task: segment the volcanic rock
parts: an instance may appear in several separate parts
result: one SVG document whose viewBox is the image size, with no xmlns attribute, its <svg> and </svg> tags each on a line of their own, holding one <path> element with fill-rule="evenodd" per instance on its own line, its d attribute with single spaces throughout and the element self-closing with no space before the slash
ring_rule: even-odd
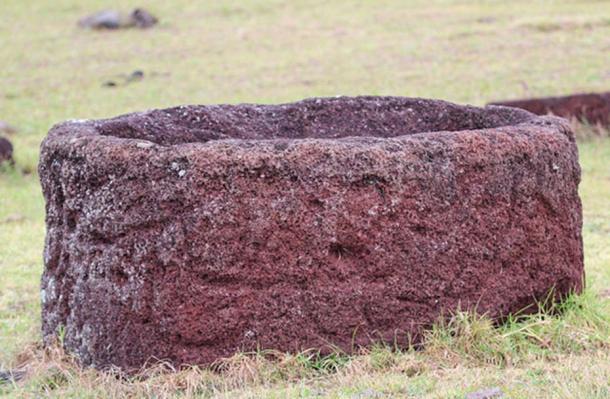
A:
<svg viewBox="0 0 610 399">
<path fill-rule="evenodd" d="M 92 29 L 118 29 L 125 26 L 126 22 L 119 11 L 113 10 L 103 10 L 87 16 L 79 20 L 78 24 L 80 27 Z"/>
<path fill-rule="evenodd" d="M 80 27 L 92 29 L 116 29 L 136 27 L 142 29 L 149 28 L 155 25 L 158 21 L 156 17 L 146 10 L 141 8 L 137 8 L 127 15 L 122 14 L 120 11 L 114 10 L 105 10 L 94 13 L 79 20 L 78 24 Z"/>
<path fill-rule="evenodd" d="M 136 70 L 128 74 L 122 74 L 117 76 L 116 79 L 106 81 L 102 83 L 102 87 L 114 88 L 120 86 L 125 86 L 131 83 L 138 82 L 144 79 L 144 72 L 140 70 Z"/>
<path fill-rule="evenodd" d="M 573 133 L 565 119 L 538 116 L 516 108 L 460 106 L 441 101 L 388 97 L 342 97 L 276 105 L 183 106 L 94 121 L 72 121 L 54 126 L 42 144 L 39 171 L 46 204 L 47 233 L 42 284 L 42 329 L 45 343 L 52 343 L 61 330 L 65 347 L 84 364 L 102 368 L 114 365 L 130 372 L 155 359 L 177 364 L 207 364 L 240 351 L 263 349 L 296 351 L 315 347 L 325 353 L 336 346 L 348 352 L 380 341 L 401 346 L 420 341 L 424 329 L 454 310 L 475 308 L 497 320 L 513 312 L 536 310 L 535 302 L 580 291 L 583 283 L 582 218 L 578 189 L 580 171 Z"/>
<path fill-rule="evenodd" d="M 574 118 L 580 121 L 605 126 L 610 126 L 610 91 L 603 93 L 598 93 L 578 94 L 560 97 L 553 97 L 526 99 L 491 103 L 491 105 L 498 105 L 514 107 L 526 110 L 538 115 L 544 115 L 551 114 L 570 119 Z"/>
<path fill-rule="evenodd" d="M 144 29 L 149 28 L 157 24 L 158 21 L 156 17 L 146 10 L 141 8 L 137 8 L 131 12 L 130 16 L 130 20 L 136 27 Z"/>
<path fill-rule="evenodd" d="M 12 165 L 14 164 L 13 155 L 13 147 L 11 142 L 7 139 L 3 137 L 0 137 L 0 165 L 1 165 L 8 162 L 8 163 Z"/>
</svg>

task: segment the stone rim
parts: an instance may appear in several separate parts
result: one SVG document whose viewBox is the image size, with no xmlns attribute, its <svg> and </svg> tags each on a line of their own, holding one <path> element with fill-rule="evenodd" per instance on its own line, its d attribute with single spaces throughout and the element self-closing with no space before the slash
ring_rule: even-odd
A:
<svg viewBox="0 0 610 399">
<path fill-rule="evenodd" d="M 72 136 L 71 144 L 75 143 L 78 137 L 93 137 L 111 145 L 131 144 L 141 142 L 140 149 L 155 146 L 167 148 L 185 145 L 212 145 L 219 142 L 235 145 L 244 145 L 265 142 L 296 143 L 301 141 L 338 142 L 347 142 L 357 140 L 375 140 L 419 138 L 424 135 L 428 138 L 443 134 L 462 134 L 470 132 L 502 130 L 508 128 L 524 127 L 534 125 L 552 127 L 564 134 L 571 134 L 569 123 L 561 118 L 550 116 L 539 116 L 524 110 L 498 105 L 488 105 L 481 107 L 466 105 L 458 105 L 444 101 L 402 97 L 380 97 L 362 96 L 360 97 L 344 97 L 316 98 L 276 105 L 239 104 L 182 106 L 163 109 L 154 109 L 142 112 L 137 112 L 106 119 L 71 120 L 55 125 L 51 130 L 45 141 L 67 136 Z M 497 118 L 494 120 L 481 120 L 477 122 L 480 126 L 450 129 L 427 129 L 391 136 L 358 132 L 350 134 L 321 137 L 280 137 L 276 135 L 272 137 L 216 137 L 176 142 L 159 142 L 153 137 L 141 137 L 144 131 L 135 132 L 133 137 L 121 130 L 129 130 L 139 123 L 146 125 L 148 119 L 158 118 L 165 113 L 183 113 L 187 115 L 201 111 L 212 115 L 246 107 L 250 110 L 272 113 L 288 113 L 297 109 L 305 109 L 313 104 L 328 108 L 340 102 L 357 102 L 378 100 L 384 105 L 403 107 L 414 106 L 424 109 L 428 107 L 437 108 L 449 107 L 452 112 L 464 112 L 465 117 Z M 174 119 L 160 127 L 171 131 L 175 127 L 170 124 L 178 120 Z M 181 135 L 172 133 L 179 141 Z M 251 119 L 261 119 L 260 114 Z M 405 103 L 397 105 L 393 103 L 402 101 Z M 185 129 L 194 129 L 190 126 Z"/>
</svg>

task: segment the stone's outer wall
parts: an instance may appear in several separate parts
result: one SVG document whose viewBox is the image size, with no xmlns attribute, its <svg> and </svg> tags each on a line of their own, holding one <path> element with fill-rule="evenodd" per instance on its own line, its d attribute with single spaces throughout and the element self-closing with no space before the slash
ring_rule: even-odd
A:
<svg viewBox="0 0 610 399">
<path fill-rule="evenodd" d="M 469 131 L 424 133 L 386 139 L 366 137 L 337 139 L 267 140 L 224 140 L 163 146 L 142 140 L 99 135 L 100 126 L 117 122 L 71 122 L 56 126 L 43 142 L 39 169 L 47 210 L 47 232 L 42 283 L 43 337 L 48 344 L 63 329 L 65 346 L 85 364 L 101 368 L 115 365 L 131 371 L 154 359 L 170 360 L 175 365 L 209 363 L 237 352 L 266 348 L 289 351 L 336 346 L 346 351 L 378 341 L 407 345 L 407 333 L 419 341 L 423 329 L 448 312 L 473 307 L 496 318 L 519 311 L 546 297 L 551 289 L 559 296 L 582 289 L 583 268 L 581 204 L 577 192 L 580 175 L 576 146 L 568 124 L 560 118 L 523 115 L 528 121 L 512 126 Z M 134 122 L 150 113 L 119 118 Z M 444 107 L 446 103 L 430 101 L 430 105 Z"/>
<path fill-rule="evenodd" d="M 492 103 L 491 105 L 497 105 L 513 107 L 523 109 L 538 115 L 553 114 L 562 117 L 569 118 L 573 118 L 590 123 L 610 127 L 610 92 L 600 93 L 580 94 L 561 97 L 538 98 L 499 102 Z"/>
</svg>

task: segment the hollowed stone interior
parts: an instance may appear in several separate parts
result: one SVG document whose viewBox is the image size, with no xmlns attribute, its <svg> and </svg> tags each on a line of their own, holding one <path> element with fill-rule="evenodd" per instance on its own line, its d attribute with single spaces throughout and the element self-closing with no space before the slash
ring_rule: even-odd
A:
<svg viewBox="0 0 610 399">
<path fill-rule="evenodd" d="M 498 107 L 479 108 L 457 105 L 441 101 L 388 97 L 361 97 L 357 98 L 339 98 L 315 99 L 281 105 L 250 105 L 184 106 L 129 115 L 98 122 L 95 127 L 100 134 L 112 137 L 149 140 L 161 145 L 170 145 L 226 139 L 303 139 L 307 138 L 328 139 L 363 136 L 386 138 L 427 132 L 472 130 L 493 128 L 521 123 L 531 119 L 532 115 L 520 110 Z"/>
</svg>

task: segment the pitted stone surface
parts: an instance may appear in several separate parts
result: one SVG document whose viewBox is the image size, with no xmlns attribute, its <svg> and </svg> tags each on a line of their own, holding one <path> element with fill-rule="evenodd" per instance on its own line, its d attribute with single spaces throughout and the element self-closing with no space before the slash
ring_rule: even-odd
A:
<svg viewBox="0 0 610 399">
<path fill-rule="evenodd" d="M 604 93 L 593 93 L 569 95 L 570 96 L 538 98 L 517 100 L 492 103 L 492 105 L 499 105 L 520 108 L 539 115 L 553 114 L 562 117 L 575 119 L 592 124 L 598 124 L 602 126 L 610 127 L 610 92 Z"/>
<path fill-rule="evenodd" d="M 47 233 L 42 284 L 44 341 L 51 342 L 61 328 L 65 346 L 87 365 L 135 369 L 152 359 L 168 360 L 174 364 L 206 364 L 236 352 L 267 348 L 289 351 L 337 346 L 347 351 L 379 341 L 407 345 L 409 335 L 417 342 L 424 328 L 449 311 L 474 307 L 496 319 L 521 310 L 554 291 L 557 297 L 582 289 L 583 267 L 581 206 L 577 191 L 581 173 L 571 127 L 561 118 L 535 116 L 525 111 L 502 107 L 477 108 L 430 100 L 383 97 L 310 99 L 287 105 L 189 106 L 132 114 L 106 120 L 66 122 L 53 128 L 43 143 L 39 170 L 47 206 Z"/>
</svg>

